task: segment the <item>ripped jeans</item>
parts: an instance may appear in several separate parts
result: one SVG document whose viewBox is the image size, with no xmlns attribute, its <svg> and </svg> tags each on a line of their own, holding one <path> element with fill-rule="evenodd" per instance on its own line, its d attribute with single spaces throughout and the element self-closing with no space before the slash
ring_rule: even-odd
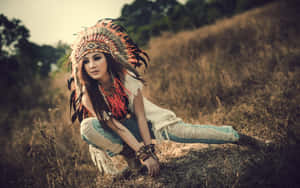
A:
<svg viewBox="0 0 300 188">
<path fill-rule="evenodd" d="M 199 125 L 189 124 L 185 123 L 182 121 L 166 127 L 159 131 L 160 136 L 164 139 L 182 143 L 196 143 L 219 144 L 238 142 L 239 138 L 239 134 L 230 126 Z M 114 132 L 108 128 L 106 129 L 103 128 L 98 120 L 94 117 L 84 119 L 81 123 L 80 131 L 83 140 L 95 147 L 104 151 L 106 151 L 109 156 L 113 156 L 120 153 L 123 149 L 124 141 Z M 139 131 L 138 125 L 136 119 L 133 117 L 120 122 L 134 135 L 136 139 L 140 142 L 142 141 Z M 155 139 L 153 128 L 151 122 L 148 122 L 150 134 L 152 139 Z"/>
</svg>

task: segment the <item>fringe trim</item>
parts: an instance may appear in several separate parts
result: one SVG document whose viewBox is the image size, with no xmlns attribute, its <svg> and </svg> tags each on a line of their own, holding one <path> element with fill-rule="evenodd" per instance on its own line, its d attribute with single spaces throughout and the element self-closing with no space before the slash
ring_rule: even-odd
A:
<svg viewBox="0 0 300 188">
<path fill-rule="evenodd" d="M 89 145 L 89 150 L 92 160 L 94 164 L 94 165 L 98 167 L 100 173 L 103 175 L 105 174 L 116 175 L 122 172 L 118 170 L 115 165 L 111 159 L 107 154 L 107 153 L 101 150 L 96 148 L 91 145 Z"/>
<path fill-rule="evenodd" d="M 153 123 L 152 130 L 153 132 L 156 140 L 158 144 L 162 142 L 163 141 L 168 140 L 168 141 L 170 140 L 167 129 L 169 125 L 170 126 L 171 126 L 181 121 L 176 120 L 178 121 L 175 121 L 171 123 L 165 123 L 167 124 L 160 126 L 163 127 L 159 129 L 155 129 L 155 125 Z M 166 139 L 161 135 L 163 135 L 163 131 L 164 132 L 167 138 Z M 157 124 L 159 124 L 158 122 Z"/>
</svg>

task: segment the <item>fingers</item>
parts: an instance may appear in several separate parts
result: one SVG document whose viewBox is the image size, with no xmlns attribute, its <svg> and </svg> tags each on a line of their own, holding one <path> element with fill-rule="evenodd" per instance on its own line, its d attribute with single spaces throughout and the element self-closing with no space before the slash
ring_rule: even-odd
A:
<svg viewBox="0 0 300 188">
<path fill-rule="evenodd" d="M 149 175 L 152 176 L 153 176 L 153 175 L 154 171 L 153 173 L 154 170 L 152 166 L 150 166 L 149 171 Z"/>
<path fill-rule="evenodd" d="M 143 164 L 147 167 L 148 171 L 148 175 L 152 176 L 156 176 L 159 175 L 160 167 L 159 162 L 152 158 L 150 158 L 143 162 Z"/>
<path fill-rule="evenodd" d="M 150 166 L 146 166 L 148 167 L 148 174 L 151 176 L 157 176 L 159 173 L 160 168 L 158 163 L 156 161 L 153 163 L 148 165 Z"/>
<path fill-rule="evenodd" d="M 148 175 L 153 176 L 154 176 L 154 170 L 151 166 L 148 170 Z"/>
<path fill-rule="evenodd" d="M 153 169 L 153 173 L 152 176 L 157 176 L 159 173 L 159 168 L 157 164 Z"/>
<path fill-rule="evenodd" d="M 159 165 L 156 165 L 153 170 L 153 175 L 151 176 L 157 176 L 159 173 Z"/>
</svg>

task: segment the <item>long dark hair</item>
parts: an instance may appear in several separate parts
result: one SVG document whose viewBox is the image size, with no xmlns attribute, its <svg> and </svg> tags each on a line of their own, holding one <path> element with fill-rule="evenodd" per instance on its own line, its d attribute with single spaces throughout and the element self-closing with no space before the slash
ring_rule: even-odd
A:
<svg viewBox="0 0 300 188">
<path fill-rule="evenodd" d="M 84 67 L 84 65 L 81 65 L 80 69 L 81 69 L 80 73 L 81 75 L 80 76 L 86 88 L 86 90 L 91 101 L 94 110 L 96 114 L 97 118 L 101 123 L 105 125 L 103 114 L 105 112 L 109 112 L 109 107 L 105 101 L 104 97 L 100 92 L 98 85 L 99 85 L 99 82 L 88 75 Z M 111 55 L 107 53 L 103 53 L 106 59 L 107 65 L 107 71 L 122 82 L 123 84 L 124 82 L 124 71 L 127 69 L 123 67 L 122 64 L 116 62 Z M 144 81 L 140 76 L 139 74 L 133 76 L 134 78 L 144 82 Z"/>
</svg>

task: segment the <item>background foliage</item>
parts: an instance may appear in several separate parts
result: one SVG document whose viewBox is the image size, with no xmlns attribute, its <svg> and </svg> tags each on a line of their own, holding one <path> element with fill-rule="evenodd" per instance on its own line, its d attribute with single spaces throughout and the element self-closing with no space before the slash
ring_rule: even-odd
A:
<svg viewBox="0 0 300 188">
<path fill-rule="evenodd" d="M 28 40 L 30 33 L 19 19 L 8 20 L 5 15 L 0 15 L 0 97 L 0 183 L 1 187 L 181 187 L 299 187 L 300 183 L 299 171 L 300 131 L 299 125 L 300 61 L 299 37 L 300 29 L 298 22 L 300 8 L 296 0 L 274 2 L 263 7 L 250 10 L 241 14 L 245 10 L 264 4 L 270 1 L 242 0 L 217 0 L 203 1 L 189 0 L 183 5 L 173 0 L 159 0 L 153 1 L 137 0 L 132 3 L 124 6 L 122 12 L 123 23 L 133 37 L 139 44 L 148 46 L 148 52 L 151 58 L 150 66 L 145 76 L 147 83 L 144 94 L 157 104 L 172 110 L 186 121 L 194 123 L 213 124 L 230 124 L 243 133 L 275 141 L 276 145 L 272 152 L 255 151 L 244 147 L 240 148 L 229 144 L 224 146 L 191 145 L 168 143 L 161 144 L 159 156 L 163 167 L 160 176 L 154 179 L 144 174 L 132 175 L 116 180 L 97 173 L 97 169 L 91 164 L 87 146 L 80 138 L 78 124 L 72 125 L 69 119 L 68 102 L 68 93 L 66 87 L 66 80 L 68 76 L 64 71 L 53 74 L 53 67 L 57 66 L 61 71 L 68 56 L 69 45 L 59 42 L 54 46 L 36 44 Z"/>
<path fill-rule="evenodd" d="M 218 19 L 228 17 L 230 17 L 237 13 L 240 13 L 254 7 L 260 6 L 275 0 L 187 0 L 185 4 L 181 4 L 176 0 L 135 0 L 133 3 L 125 5 L 122 9 L 120 19 L 122 23 L 136 42 L 140 45 L 146 45 L 150 38 L 160 35 L 162 32 L 166 31 L 175 33 L 182 30 L 199 28 L 201 26 L 214 23 Z"/>
</svg>

